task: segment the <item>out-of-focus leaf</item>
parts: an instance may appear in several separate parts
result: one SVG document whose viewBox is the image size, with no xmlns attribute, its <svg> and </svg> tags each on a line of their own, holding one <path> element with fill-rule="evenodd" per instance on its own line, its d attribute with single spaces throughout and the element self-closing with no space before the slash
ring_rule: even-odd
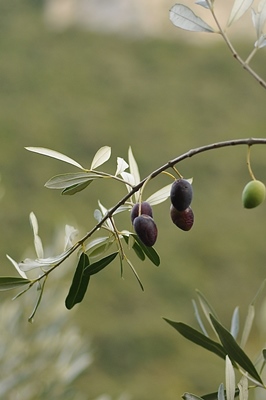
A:
<svg viewBox="0 0 266 400">
<path fill-rule="evenodd" d="M 84 251 L 92 258 L 100 255 L 106 251 L 107 251 L 110 246 L 112 245 L 113 241 L 109 236 L 104 236 L 106 237 L 100 237 L 93 240 L 88 243 L 85 247 Z"/>
<path fill-rule="evenodd" d="M 21 286 L 28 284 L 31 282 L 30 280 L 19 277 L 0 277 L 0 291 L 4 291 L 14 289 Z"/>
<path fill-rule="evenodd" d="M 213 315 L 210 315 L 211 320 L 214 327 L 219 337 L 223 347 L 227 354 L 230 358 L 232 362 L 236 362 L 241 367 L 252 377 L 262 384 L 262 381 L 255 367 L 249 358 L 246 354 L 237 343 L 229 331 L 225 328 L 217 321 Z"/>
<path fill-rule="evenodd" d="M 132 149 L 130 146 L 128 152 L 128 157 L 130 172 L 132 175 L 134 179 L 134 185 L 137 185 L 140 181 L 140 177 L 138 165 L 133 154 Z"/>
<path fill-rule="evenodd" d="M 50 149 L 39 147 L 25 147 L 26 150 L 37 153 L 43 155 L 60 160 L 69 164 L 71 164 L 83 170 L 86 170 L 80 164 L 71 158 L 61 153 Z"/>
<path fill-rule="evenodd" d="M 183 336 L 187 339 L 196 344 L 212 352 L 222 358 L 225 359 L 226 355 L 227 354 L 225 350 L 220 344 L 205 336 L 205 335 L 191 327 L 181 322 L 175 322 L 165 318 L 163 319 L 167 322 Z"/>
<path fill-rule="evenodd" d="M 252 9 L 252 19 L 254 26 L 255 27 L 258 40 L 260 40 L 259 39 L 263 33 L 263 31 L 266 19 L 266 0 L 261 0 L 258 5 L 258 10 L 256 13 L 254 9 Z"/>
<path fill-rule="evenodd" d="M 84 273 L 85 268 L 89 266 L 89 260 L 88 256 L 84 253 L 82 253 L 79 259 L 79 261 L 75 272 L 73 278 L 68 294 L 65 301 L 66 308 L 69 309 L 73 308 L 75 304 L 80 303 L 83 299 L 88 287 L 90 276 L 85 276 Z"/>
<path fill-rule="evenodd" d="M 117 167 L 116 171 L 115 176 L 119 175 L 126 170 L 129 166 L 127 162 L 122 158 L 121 157 L 117 157 Z"/>
<path fill-rule="evenodd" d="M 210 324 L 210 325 L 216 334 L 217 334 L 215 330 L 212 325 L 210 318 L 210 314 L 214 315 L 217 320 L 218 320 L 218 318 L 213 308 L 204 295 L 198 290 L 196 290 L 197 295 L 202 309 L 206 318 Z"/>
<path fill-rule="evenodd" d="M 134 234 L 133 236 L 135 240 L 138 243 L 142 250 L 150 260 L 155 266 L 159 266 L 160 264 L 160 259 L 159 255 L 153 247 L 149 247 L 145 246 L 142 242 L 138 237 L 138 236 Z"/>
<path fill-rule="evenodd" d="M 214 393 L 205 394 L 207 395 L 202 395 L 202 399 L 205 400 L 217 400 L 217 399 L 219 400 L 218 396 L 219 392 L 212 392 Z M 239 393 L 238 387 L 235 391 L 235 397 L 237 397 Z M 222 385 L 220 385 L 219 390 L 221 386 Z"/>
<path fill-rule="evenodd" d="M 249 392 L 248 387 L 248 378 L 246 376 L 242 376 L 242 377 L 239 382 L 237 386 L 238 386 L 239 392 L 239 400 L 248 400 L 248 396 Z"/>
<path fill-rule="evenodd" d="M 238 335 L 239 329 L 239 307 L 236 307 L 233 313 L 232 319 L 231 321 L 231 325 L 230 332 L 233 337 L 234 337 L 235 341 Z"/>
<path fill-rule="evenodd" d="M 74 185 L 65 189 L 60 193 L 63 195 L 73 195 L 84 190 L 88 185 L 92 183 L 92 180 L 88 180 L 88 181 L 83 183 Z"/>
<path fill-rule="evenodd" d="M 249 9 L 253 2 L 253 0 L 235 0 L 227 24 L 228 27 L 234 22 L 241 18 L 248 9 Z"/>
<path fill-rule="evenodd" d="M 120 213 L 123 212 L 131 210 L 132 207 L 128 205 L 123 205 L 119 207 L 114 211 L 115 212 L 111 215 L 115 215 Z"/>
<path fill-rule="evenodd" d="M 225 394 L 224 385 L 225 384 L 221 383 L 218 389 L 217 398 L 217 400 L 226 400 L 225 398 Z"/>
<path fill-rule="evenodd" d="M 64 189 L 73 187 L 75 185 L 79 185 L 95 179 L 102 178 L 103 176 L 98 174 L 90 173 L 86 173 L 82 172 L 84 173 L 72 173 L 60 174 L 55 176 L 50 179 L 45 183 L 45 187 L 49 188 L 50 189 Z"/>
<path fill-rule="evenodd" d="M 253 304 L 250 304 L 248 308 L 248 311 L 244 326 L 240 344 L 241 348 L 243 348 L 245 347 L 251 330 L 253 323 L 255 315 L 255 308 Z"/>
<path fill-rule="evenodd" d="M 196 32 L 206 32 L 213 33 L 214 31 L 212 27 L 211 27 L 199 17 L 195 15 L 195 13 L 188 7 L 182 4 L 175 4 L 170 10 L 170 19 L 173 24 L 178 27 L 185 30 Z"/>
<path fill-rule="evenodd" d="M 34 236 L 34 245 L 36 253 L 38 258 L 42 258 L 44 257 L 44 253 L 43 249 L 42 242 L 38 234 L 38 222 L 36 217 L 34 213 L 32 211 L 30 214 L 30 221 L 32 228 Z"/>
<path fill-rule="evenodd" d="M 203 400 L 202 398 L 198 396 L 191 393 L 187 393 L 187 392 L 183 394 L 182 398 L 185 400 Z"/>
<path fill-rule="evenodd" d="M 192 302 L 195 314 L 196 319 L 204 335 L 208 337 L 209 336 L 207 332 L 200 316 L 200 314 L 196 303 L 195 300 L 192 300 Z"/>
<path fill-rule="evenodd" d="M 27 258 L 23 261 L 19 263 L 18 264 L 19 269 L 21 269 L 21 271 L 28 271 L 37 268 L 49 268 L 54 265 L 61 261 L 69 255 L 72 251 L 71 247 L 59 255 L 54 257 L 49 257 L 47 258 L 34 260 Z"/>
<path fill-rule="evenodd" d="M 132 174 L 127 172 L 123 172 L 120 174 L 123 180 L 124 180 L 128 191 L 131 191 L 133 186 L 135 186 L 135 182 L 134 178 Z"/>
<path fill-rule="evenodd" d="M 225 369 L 226 385 L 226 399 L 229 400 L 234 400 L 235 394 L 235 374 L 233 366 L 230 359 L 227 354 L 225 365 L 226 365 Z"/>
<path fill-rule="evenodd" d="M 99 149 L 95 155 L 91 164 L 91 168 L 89 169 L 93 170 L 95 169 L 106 162 L 107 161 L 108 161 L 111 155 L 111 147 L 107 146 L 103 146 L 103 147 Z"/>
<path fill-rule="evenodd" d="M 27 279 L 27 276 L 24 271 L 21 270 L 18 263 L 14 260 L 8 255 L 5 256 L 8 258 L 8 259 L 13 265 L 16 269 L 17 271 L 23 279 Z"/>
<path fill-rule="evenodd" d="M 64 237 L 65 242 L 64 247 L 64 251 L 65 251 L 72 247 L 74 243 L 74 240 L 77 238 L 79 231 L 75 228 L 74 227 L 67 224 L 65 226 L 65 239 Z"/>
<path fill-rule="evenodd" d="M 200 1 L 196 1 L 195 4 L 199 5 L 207 9 L 210 9 L 209 3 L 205 0 L 198 0 Z"/>
<path fill-rule="evenodd" d="M 262 48 L 266 46 L 266 34 L 262 34 L 256 42 L 255 41 L 254 47 L 261 49 Z"/>
<path fill-rule="evenodd" d="M 148 197 L 148 199 L 146 200 L 151 206 L 154 205 L 159 204 L 163 202 L 168 199 L 170 195 L 170 191 L 172 186 L 172 184 L 170 184 L 166 186 L 155 192 L 155 193 Z"/>
<path fill-rule="evenodd" d="M 101 214 L 102 212 L 102 217 L 104 217 L 108 212 L 108 211 L 99 200 L 98 203 L 100 210 Z M 114 230 L 113 226 L 110 221 L 109 218 L 105 221 L 105 223 L 106 225 L 110 231 L 113 231 Z"/>
<path fill-rule="evenodd" d="M 84 276 L 89 276 L 93 275 L 97 273 L 103 269 L 107 266 L 114 260 L 118 253 L 118 251 L 115 252 L 103 258 L 98 261 L 91 264 L 85 268 L 84 272 Z"/>
</svg>

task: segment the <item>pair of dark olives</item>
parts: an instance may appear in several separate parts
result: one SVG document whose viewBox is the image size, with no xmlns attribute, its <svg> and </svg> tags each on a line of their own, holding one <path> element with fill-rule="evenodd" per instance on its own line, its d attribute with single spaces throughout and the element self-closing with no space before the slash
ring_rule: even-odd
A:
<svg viewBox="0 0 266 400">
<path fill-rule="evenodd" d="M 194 214 L 192 209 L 190 206 L 193 196 L 193 191 L 192 186 L 188 180 L 182 179 L 177 179 L 173 184 L 171 188 L 170 195 L 171 202 L 170 213 L 171 218 L 174 224 L 181 229 L 185 231 L 189 231 L 192 227 L 194 222 Z"/>
<path fill-rule="evenodd" d="M 152 247 L 155 243 L 157 239 L 158 232 L 157 227 L 153 219 L 153 214 L 151 206 L 148 202 L 144 202 L 140 203 L 136 203 L 133 207 L 131 211 L 131 220 L 135 231 L 137 235 L 144 245 L 148 247 Z"/>
</svg>

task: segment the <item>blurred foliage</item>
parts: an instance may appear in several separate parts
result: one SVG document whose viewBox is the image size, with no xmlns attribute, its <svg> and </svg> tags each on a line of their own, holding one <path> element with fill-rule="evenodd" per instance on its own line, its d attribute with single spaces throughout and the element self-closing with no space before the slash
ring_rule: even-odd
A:
<svg viewBox="0 0 266 400">
<path fill-rule="evenodd" d="M 178 31 L 173 28 L 173 40 L 148 39 L 138 40 L 71 30 L 61 33 L 49 32 L 43 24 L 41 7 L 33 7 L 33 2 L 0 2 L 1 25 L 0 46 L 1 51 L 0 74 L 0 128 L 1 146 L 0 169 L 3 196 L 1 202 L 1 247 L 0 251 L 1 275 L 10 273 L 10 265 L 5 257 L 6 252 L 18 260 L 31 251 L 32 235 L 28 222 L 29 211 L 34 211 L 38 217 L 41 236 L 46 243 L 52 243 L 57 226 L 67 223 L 76 225 L 85 233 L 95 224 L 93 213 L 99 198 L 107 208 L 114 205 L 124 193 L 124 185 L 100 183 L 73 197 L 64 197 L 42 186 L 52 175 L 73 170 L 63 163 L 26 152 L 23 146 L 42 146 L 57 150 L 72 157 L 85 166 L 102 145 L 112 146 L 113 158 L 107 163 L 115 170 L 115 156 L 126 157 L 128 146 L 132 146 L 142 177 L 170 159 L 193 147 L 221 140 L 265 135 L 264 91 L 229 56 L 224 44 L 191 45 L 178 41 Z M 105 392 L 118 397 L 122 392 L 130 393 L 132 399 L 155 400 L 178 398 L 186 390 L 197 393 L 216 390 L 224 373 L 224 364 L 181 339 L 166 324 L 160 316 L 192 323 L 191 302 L 196 287 L 202 290 L 210 300 L 223 320 L 228 323 L 235 305 L 240 304 L 244 313 L 265 274 L 265 204 L 254 210 L 244 210 L 241 204 L 241 192 L 249 178 L 246 166 L 246 148 L 237 147 L 209 152 L 181 163 L 178 170 L 186 177 L 193 177 L 195 225 L 190 233 L 178 231 L 169 219 L 169 204 L 165 203 L 153 209 L 159 233 L 156 249 L 161 256 L 161 266 L 157 269 L 148 262 L 142 264 L 136 258 L 132 260 L 144 284 L 145 292 L 141 292 L 131 272 L 127 270 L 121 281 L 118 262 L 113 264 L 93 280 L 85 299 L 75 313 L 65 310 L 66 317 L 79 326 L 85 338 L 88 334 L 93 343 L 95 360 L 88 373 L 78 379 L 79 388 L 91 399 Z M 265 148 L 253 147 L 251 155 L 252 167 L 257 178 L 265 182 Z M 147 186 L 147 195 L 169 182 L 163 175 Z M 120 217 L 121 228 L 130 228 L 130 218 Z M 39 311 L 35 324 L 41 324 L 42 315 L 51 311 L 44 308 Z M 58 280 L 49 284 L 57 291 L 62 290 L 62 281 Z M 261 339 L 255 328 L 253 332 L 254 343 Z M 242 53 L 248 53 L 244 45 L 240 44 Z M 261 55 L 255 63 L 262 63 Z"/>
</svg>

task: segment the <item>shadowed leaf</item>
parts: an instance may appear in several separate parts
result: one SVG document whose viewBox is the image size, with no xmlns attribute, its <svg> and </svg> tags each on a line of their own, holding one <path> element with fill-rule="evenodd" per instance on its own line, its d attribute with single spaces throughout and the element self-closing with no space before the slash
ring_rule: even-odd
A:
<svg viewBox="0 0 266 400">
<path fill-rule="evenodd" d="M 84 253 L 82 253 L 79 260 L 69 291 L 69 292 L 66 298 L 65 303 L 67 309 L 70 309 L 74 307 L 74 305 L 82 301 L 87 290 L 87 289 L 89 282 L 90 276 L 84 276 L 84 272 L 85 268 L 89 265 L 89 260 L 88 256 Z"/>
<path fill-rule="evenodd" d="M 118 253 L 118 251 L 117 251 L 101 259 L 100 260 L 89 265 L 84 269 L 84 276 L 89 276 L 93 275 L 97 273 L 103 269 L 108 265 L 114 260 Z"/>
<path fill-rule="evenodd" d="M 255 367 L 249 358 L 246 354 L 237 343 L 229 331 L 225 328 L 210 314 L 211 321 L 220 339 L 224 349 L 230 358 L 232 362 L 234 361 L 248 373 L 248 374 L 259 382 L 262 383 L 261 377 L 259 375 Z"/>
<path fill-rule="evenodd" d="M 158 254 L 154 248 L 145 246 L 138 237 L 138 236 L 134 234 L 133 236 L 136 242 L 137 242 L 141 249 L 154 265 L 159 266 L 160 264 L 160 258 Z"/>
<path fill-rule="evenodd" d="M 0 277 L 0 291 L 2 291 L 14 289 L 23 285 L 29 284 L 31 282 L 30 280 L 19 277 Z"/>
</svg>

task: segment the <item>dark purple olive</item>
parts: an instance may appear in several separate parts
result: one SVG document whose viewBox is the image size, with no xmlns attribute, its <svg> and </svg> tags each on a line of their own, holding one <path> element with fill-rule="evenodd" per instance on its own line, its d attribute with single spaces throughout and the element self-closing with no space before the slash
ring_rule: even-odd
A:
<svg viewBox="0 0 266 400">
<path fill-rule="evenodd" d="M 153 214 L 151 206 L 149 203 L 144 201 L 144 202 L 141 203 L 141 207 L 140 212 L 139 214 L 139 203 L 136 203 L 133 207 L 131 211 L 131 220 L 133 224 L 134 219 L 140 215 L 143 214 L 145 214 L 151 217 L 153 217 Z"/>
<path fill-rule="evenodd" d="M 185 231 L 189 231 L 192 227 L 194 222 L 194 214 L 190 206 L 186 210 L 181 211 L 176 210 L 173 205 L 171 205 L 170 210 L 170 215 L 173 222 L 176 226 Z"/>
<path fill-rule="evenodd" d="M 158 232 L 157 227 L 152 217 L 148 215 L 144 214 L 142 214 L 134 219 L 133 224 L 134 229 L 137 235 L 144 245 L 148 247 L 152 247 L 155 244 L 157 237 Z"/>
<path fill-rule="evenodd" d="M 171 188 L 170 195 L 171 201 L 173 206 L 179 211 L 183 211 L 189 207 L 191 203 L 193 195 L 193 191 L 192 186 L 187 180 L 183 179 L 177 179 L 173 184 Z"/>
</svg>

